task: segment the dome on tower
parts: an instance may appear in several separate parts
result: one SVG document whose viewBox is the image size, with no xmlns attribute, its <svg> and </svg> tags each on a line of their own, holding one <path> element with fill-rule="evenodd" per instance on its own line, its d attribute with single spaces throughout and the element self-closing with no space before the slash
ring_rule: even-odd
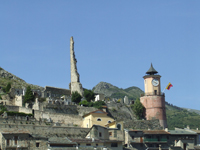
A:
<svg viewBox="0 0 200 150">
<path fill-rule="evenodd" d="M 149 69 L 146 73 L 146 74 L 153 75 L 158 73 L 153 67 L 152 63 L 151 62 L 151 67 Z"/>
</svg>

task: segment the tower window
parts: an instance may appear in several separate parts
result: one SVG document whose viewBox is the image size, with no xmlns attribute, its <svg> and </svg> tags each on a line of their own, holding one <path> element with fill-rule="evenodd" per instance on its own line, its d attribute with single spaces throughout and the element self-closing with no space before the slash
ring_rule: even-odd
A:
<svg viewBox="0 0 200 150">
<path fill-rule="evenodd" d="M 157 95 L 157 90 L 154 90 L 154 95 Z"/>
</svg>

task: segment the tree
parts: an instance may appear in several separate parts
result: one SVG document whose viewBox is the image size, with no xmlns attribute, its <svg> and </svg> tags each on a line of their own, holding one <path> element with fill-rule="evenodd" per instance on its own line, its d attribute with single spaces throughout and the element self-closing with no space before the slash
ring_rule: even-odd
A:
<svg viewBox="0 0 200 150">
<path fill-rule="evenodd" d="M 4 87 L 2 88 L 3 92 L 8 93 L 9 93 L 9 92 L 11 88 L 11 83 L 9 82 L 6 87 Z"/>
<path fill-rule="evenodd" d="M 72 99 L 71 97 L 72 102 L 79 103 L 81 101 L 82 97 L 77 91 L 73 92 L 72 93 Z"/>
<path fill-rule="evenodd" d="M 28 86 L 25 94 L 23 104 L 28 103 L 34 102 L 35 97 L 34 96 L 32 90 L 31 92 L 31 88 L 32 87 Z"/>
<path fill-rule="evenodd" d="M 137 98 L 133 106 L 133 110 L 137 118 L 138 119 L 139 119 L 143 118 L 143 114 L 145 109 L 144 107 L 138 98 Z"/>
<path fill-rule="evenodd" d="M 84 96 L 87 101 L 90 102 L 90 101 L 95 99 L 95 95 L 93 91 L 91 90 L 89 90 L 85 89 L 84 92 Z"/>
</svg>

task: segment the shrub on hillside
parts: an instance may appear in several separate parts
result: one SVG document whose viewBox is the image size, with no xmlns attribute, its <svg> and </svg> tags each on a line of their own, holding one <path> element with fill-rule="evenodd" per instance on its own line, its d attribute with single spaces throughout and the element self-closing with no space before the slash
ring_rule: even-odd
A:
<svg viewBox="0 0 200 150">
<path fill-rule="evenodd" d="M 82 97 L 77 91 L 76 91 L 72 93 L 72 99 L 71 97 L 72 102 L 79 103 L 81 101 Z"/>
</svg>

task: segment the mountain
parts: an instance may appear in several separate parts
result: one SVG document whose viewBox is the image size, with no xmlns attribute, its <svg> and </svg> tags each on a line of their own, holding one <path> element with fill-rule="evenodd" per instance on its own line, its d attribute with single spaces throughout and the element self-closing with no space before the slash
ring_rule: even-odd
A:
<svg viewBox="0 0 200 150">
<path fill-rule="evenodd" d="M 0 67 L 0 87 L 4 87 L 9 83 L 11 83 L 11 86 L 15 88 L 23 88 L 29 86 L 31 86 L 32 89 L 40 89 L 40 90 L 44 89 L 43 87 L 36 85 L 26 83 L 24 80 L 12 74 Z"/>
<path fill-rule="evenodd" d="M 99 83 L 92 89 L 94 93 L 101 93 L 105 95 L 105 97 L 116 98 L 121 99 L 119 98 L 123 99 L 126 95 L 129 99 L 135 100 L 135 99 L 140 97 L 140 96 L 143 92 L 140 88 L 133 86 L 125 89 L 119 88 L 115 86 L 112 85 L 112 84 L 104 82 L 101 82 Z"/>
<path fill-rule="evenodd" d="M 188 126 L 189 125 L 192 129 L 200 128 L 200 123 L 199 125 L 200 119 L 200 114 L 199 116 L 200 111 L 199 110 L 195 110 L 183 108 L 177 107 L 179 106 L 174 106 L 173 104 L 169 104 L 167 101 L 165 104 L 166 109 L 166 113 L 168 126 L 169 129 L 173 129 L 176 127 L 180 128 L 184 128 Z M 129 99 L 134 99 L 139 98 L 143 91 L 137 87 L 135 87 L 135 86 L 124 89 L 122 89 L 112 85 L 112 84 L 104 82 L 99 82 L 93 89 L 93 91 L 96 93 L 101 93 L 108 97 L 115 98 L 124 98 L 125 95 L 129 97 Z"/>
</svg>

